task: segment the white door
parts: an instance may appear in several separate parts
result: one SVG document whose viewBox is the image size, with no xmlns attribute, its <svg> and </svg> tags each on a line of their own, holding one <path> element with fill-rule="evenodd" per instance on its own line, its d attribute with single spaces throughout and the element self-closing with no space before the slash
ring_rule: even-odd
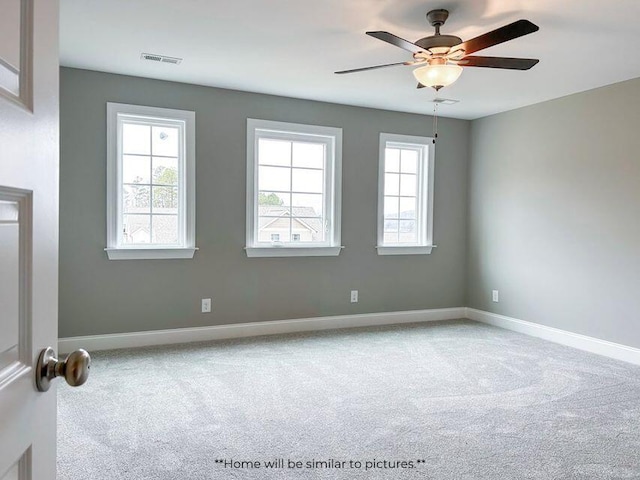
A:
<svg viewBox="0 0 640 480">
<path fill-rule="evenodd" d="M 58 0 L 0 0 L 0 480 L 54 480 L 56 472 L 56 393 L 54 385 L 45 393 L 38 392 L 35 383 L 35 366 L 40 351 L 47 346 L 55 347 L 57 342 L 58 220 L 59 95 L 58 24 Z"/>
</svg>

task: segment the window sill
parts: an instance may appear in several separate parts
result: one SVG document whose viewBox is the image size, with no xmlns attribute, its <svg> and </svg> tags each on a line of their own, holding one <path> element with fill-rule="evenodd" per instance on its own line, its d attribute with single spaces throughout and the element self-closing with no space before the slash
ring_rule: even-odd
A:
<svg viewBox="0 0 640 480">
<path fill-rule="evenodd" d="M 437 245 L 429 245 L 427 246 L 378 246 L 376 247 L 378 255 L 410 255 L 427 254 L 431 254 L 432 250 Z"/>
<path fill-rule="evenodd" d="M 188 259 L 193 258 L 195 252 L 199 248 L 183 248 L 105 248 L 109 260 L 138 260 L 145 259 Z"/>
<path fill-rule="evenodd" d="M 248 257 L 304 257 L 327 256 L 338 256 L 344 247 L 342 246 L 337 246 L 335 247 L 246 247 L 245 250 Z"/>
</svg>

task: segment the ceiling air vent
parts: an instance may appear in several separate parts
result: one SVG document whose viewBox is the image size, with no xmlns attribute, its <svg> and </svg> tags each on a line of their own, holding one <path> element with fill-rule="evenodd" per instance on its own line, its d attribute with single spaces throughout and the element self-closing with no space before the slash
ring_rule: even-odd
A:
<svg viewBox="0 0 640 480">
<path fill-rule="evenodd" d="M 182 58 L 172 57 L 162 55 L 147 53 L 141 53 L 141 59 L 144 60 L 156 62 L 172 64 L 176 65 L 181 63 L 183 59 Z"/>
<path fill-rule="evenodd" d="M 449 99 L 445 99 L 437 98 L 432 100 L 432 103 L 434 103 L 446 105 L 451 105 L 455 104 L 459 102 L 459 100 Z"/>
</svg>

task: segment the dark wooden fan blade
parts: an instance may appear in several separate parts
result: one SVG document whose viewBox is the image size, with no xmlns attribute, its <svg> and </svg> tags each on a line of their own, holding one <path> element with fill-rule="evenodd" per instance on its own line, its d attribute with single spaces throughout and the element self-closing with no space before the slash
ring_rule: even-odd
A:
<svg viewBox="0 0 640 480">
<path fill-rule="evenodd" d="M 467 55 L 510 40 L 538 31 L 539 27 L 531 22 L 523 19 L 497 29 L 464 42 L 452 48 L 452 51 L 464 50 Z"/>
<path fill-rule="evenodd" d="M 398 63 L 393 63 L 374 66 L 358 68 L 354 69 L 339 71 L 333 73 L 337 74 L 343 74 L 359 72 L 376 69 L 389 67 L 394 66 L 410 64 L 407 62 L 396 62 Z"/>
<path fill-rule="evenodd" d="M 472 56 L 467 56 L 458 61 L 458 65 L 465 67 L 480 67 L 504 69 L 523 70 L 527 70 L 536 65 L 540 61 L 536 59 L 516 58 L 500 57 Z"/>
<path fill-rule="evenodd" d="M 417 84 L 417 89 L 426 88 L 426 86 L 420 83 Z"/>
<path fill-rule="evenodd" d="M 382 31 L 369 31 L 371 32 L 366 32 L 366 34 L 373 37 L 413 53 L 415 53 L 425 50 L 418 46 L 413 43 L 399 37 L 388 32 Z"/>
</svg>

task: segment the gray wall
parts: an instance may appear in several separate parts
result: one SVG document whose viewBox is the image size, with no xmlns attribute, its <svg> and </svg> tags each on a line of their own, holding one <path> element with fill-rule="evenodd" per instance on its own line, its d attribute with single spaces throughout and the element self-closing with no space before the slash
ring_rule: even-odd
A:
<svg viewBox="0 0 640 480">
<path fill-rule="evenodd" d="M 426 256 L 376 256 L 376 232 L 378 137 L 380 132 L 420 135 L 431 134 L 430 117 L 270 96 L 64 68 L 61 74 L 60 292 L 59 333 L 61 337 L 359 313 L 463 306 L 465 289 L 468 147 L 470 122 L 442 118 L 436 160 L 434 234 L 438 249 Z M 193 260 L 108 261 L 105 254 L 105 199 L 106 105 L 108 101 L 195 110 L 197 121 L 197 245 L 200 249 Z M 346 247 L 338 257 L 306 258 L 247 258 L 244 252 L 245 224 L 246 117 L 343 127 L 343 177 L 342 242 Z M 200 314 L 200 298 L 213 297 L 213 313 Z M 361 300 L 356 305 L 349 302 L 349 290 L 358 288 Z"/>
<path fill-rule="evenodd" d="M 640 79 L 626 82 L 478 120 L 472 122 L 469 194 L 467 306 L 473 307 L 640 348 Z M 500 303 L 491 303 L 491 289 L 500 290 Z"/>
</svg>

